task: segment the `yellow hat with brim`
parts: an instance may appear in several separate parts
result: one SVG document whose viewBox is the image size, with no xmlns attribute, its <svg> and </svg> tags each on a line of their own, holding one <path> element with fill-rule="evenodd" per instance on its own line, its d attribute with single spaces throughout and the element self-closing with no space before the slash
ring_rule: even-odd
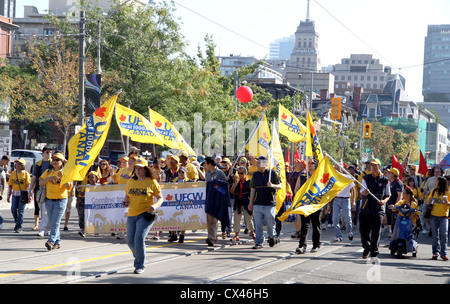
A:
<svg viewBox="0 0 450 304">
<path fill-rule="evenodd" d="M 88 173 L 88 177 L 91 175 L 96 175 L 94 176 L 98 177 L 98 173 L 95 171 L 91 171 Z"/>
<path fill-rule="evenodd" d="M 120 161 L 128 161 L 129 159 L 130 158 L 126 156 L 121 158 L 120 157 Z"/>
<path fill-rule="evenodd" d="M 146 160 L 142 158 L 138 158 L 135 163 L 135 166 L 140 167 L 147 167 L 148 165 L 148 164 L 147 160 Z"/>
<path fill-rule="evenodd" d="M 52 159 L 58 159 L 64 161 L 65 161 L 65 159 L 62 153 L 56 153 L 52 155 Z"/>
<path fill-rule="evenodd" d="M 376 164 L 380 166 L 381 166 L 381 163 L 379 159 L 374 158 L 374 160 L 373 158 L 370 162 L 370 164 Z"/>
<path fill-rule="evenodd" d="M 398 169 L 394 168 L 390 168 L 392 169 L 388 169 L 388 172 L 390 172 L 396 175 L 397 176 L 399 176 L 400 173 Z"/>
<path fill-rule="evenodd" d="M 20 159 L 15 160 L 15 163 L 19 163 L 23 165 L 26 165 L 26 161 L 22 158 L 18 158 Z"/>
</svg>

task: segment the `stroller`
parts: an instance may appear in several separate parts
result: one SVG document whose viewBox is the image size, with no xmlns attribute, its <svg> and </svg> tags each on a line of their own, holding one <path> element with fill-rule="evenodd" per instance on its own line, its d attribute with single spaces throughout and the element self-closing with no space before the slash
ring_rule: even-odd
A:
<svg viewBox="0 0 450 304">
<path fill-rule="evenodd" d="M 409 216 L 419 210 L 412 208 L 407 204 L 402 204 L 404 205 L 393 207 L 399 211 L 396 221 L 395 226 L 393 233 L 393 238 L 389 246 L 390 251 L 392 255 L 395 255 L 399 258 L 404 258 L 403 254 L 411 252 L 413 257 L 417 257 L 417 250 L 418 246 L 417 242 L 413 238 L 414 233 L 417 236 L 420 230 L 421 225 L 419 220 L 417 220 L 416 225 L 413 231 L 413 227 L 412 218 Z"/>
</svg>

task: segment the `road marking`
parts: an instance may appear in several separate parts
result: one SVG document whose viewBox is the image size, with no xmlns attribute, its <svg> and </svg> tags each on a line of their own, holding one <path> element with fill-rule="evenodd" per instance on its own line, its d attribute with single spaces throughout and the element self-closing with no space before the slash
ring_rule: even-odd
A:
<svg viewBox="0 0 450 304">
<path fill-rule="evenodd" d="M 99 257 L 86 259 L 84 260 L 80 260 L 69 262 L 59 264 L 51 265 L 39 268 L 28 270 L 0 275 L 0 278 L 3 278 L 18 275 L 34 272 L 42 271 L 59 267 L 61 267 L 88 262 L 119 256 L 132 253 L 130 252 L 132 251 L 125 251 L 127 252 L 122 252 L 103 256 Z M 158 245 L 156 246 L 146 247 L 146 251 L 153 249 L 171 246 L 178 244 L 176 243 L 170 243 L 168 244 Z M 185 243 L 192 242 L 200 240 L 205 238 L 200 238 L 198 239 L 185 241 Z"/>
</svg>

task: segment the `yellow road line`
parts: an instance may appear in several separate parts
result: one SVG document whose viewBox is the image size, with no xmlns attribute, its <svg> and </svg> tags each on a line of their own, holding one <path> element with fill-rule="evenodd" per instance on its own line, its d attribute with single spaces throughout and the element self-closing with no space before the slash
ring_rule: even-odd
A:
<svg viewBox="0 0 450 304">
<path fill-rule="evenodd" d="M 18 275 L 23 274 L 40 271 L 46 270 L 54 268 L 67 266 L 79 263 L 83 263 L 108 258 L 119 256 L 132 253 L 130 252 L 132 251 L 125 251 L 127 252 L 122 252 L 114 254 L 102 256 L 100 257 L 92 258 L 64 263 L 52 265 L 34 269 L 0 275 L 0 279 L 1 278 Z M 149 247 L 146 247 L 146 251 L 153 249 L 171 246 L 177 244 L 175 243 L 169 243 L 167 244 Z M 190 242 L 194 242 L 201 239 L 206 239 L 204 238 L 198 238 L 200 239 L 185 241 L 185 243 Z"/>
</svg>

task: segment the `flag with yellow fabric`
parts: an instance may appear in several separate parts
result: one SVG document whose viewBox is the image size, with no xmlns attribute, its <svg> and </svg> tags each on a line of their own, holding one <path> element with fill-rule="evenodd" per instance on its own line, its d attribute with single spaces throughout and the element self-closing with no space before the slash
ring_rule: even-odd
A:
<svg viewBox="0 0 450 304">
<path fill-rule="evenodd" d="M 133 110 L 120 104 L 116 104 L 116 109 L 115 113 L 117 123 L 122 135 L 130 137 L 130 139 L 136 142 L 145 143 L 151 143 L 163 146 L 163 141 L 158 134 L 154 128 L 147 119 L 140 114 Z"/>
<path fill-rule="evenodd" d="M 88 118 L 78 133 L 71 138 L 68 145 L 68 154 L 69 152 L 68 162 L 64 168 L 63 175 L 61 179 L 62 184 L 73 181 L 82 181 L 103 147 L 106 140 L 111 123 L 118 95 L 115 95 L 94 112 L 92 116 Z"/>
<path fill-rule="evenodd" d="M 190 155 L 196 156 L 195 152 L 171 123 L 163 116 L 150 108 L 149 107 L 150 123 L 158 133 L 164 144 L 170 148 L 185 151 Z"/>
<path fill-rule="evenodd" d="M 307 110 L 307 127 L 306 144 L 306 148 L 305 155 L 313 158 L 316 165 L 323 159 L 323 155 L 321 147 L 319 142 L 318 137 L 313 124 L 312 118 L 310 114 L 309 110 Z"/>
<path fill-rule="evenodd" d="M 290 142 L 296 143 L 306 141 L 307 130 L 305 126 L 297 119 L 298 118 L 283 106 L 279 103 L 279 133 L 287 137 Z"/>
<path fill-rule="evenodd" d="M 329 160 L 328 156 L 325 156 L 320 163 L 312 175 L 297 192 L 293 200 L 291 207 L 278 218 L 281 222 L 287 219 L 290 214 L 302 214 L 305 216 L 309 216 L 319 210 L 328 203 L 344 189 L 354 181 L 337 172 Z"/>
<path fill-rule="evenodd" d="M 277 195 L 276 200 L 277 202 L 275 214 L 277 214 L 283 203 L 286 197 L 287 190 L 286 185 L 286 175 L 284 158 L 278 134 L 275 130 L 275 122 L 273 125 L 273 133 L 272 140 L 270 148 L 271 153 L 269 166 L 276 171 L 281 180 L 282 188 L 277 191 Z"/>
<path fill-rule="evenodd" d="M 246 148 L 250 155 L 254 156 L 256 158 L 260 156 L 264 156 L 269 158 L 269 154 L 271 137 L 265 113 L 263 113 L 260 118 L 256 127 L 254 131 L 251 135 L 245 148 Z"/>
</svg>

